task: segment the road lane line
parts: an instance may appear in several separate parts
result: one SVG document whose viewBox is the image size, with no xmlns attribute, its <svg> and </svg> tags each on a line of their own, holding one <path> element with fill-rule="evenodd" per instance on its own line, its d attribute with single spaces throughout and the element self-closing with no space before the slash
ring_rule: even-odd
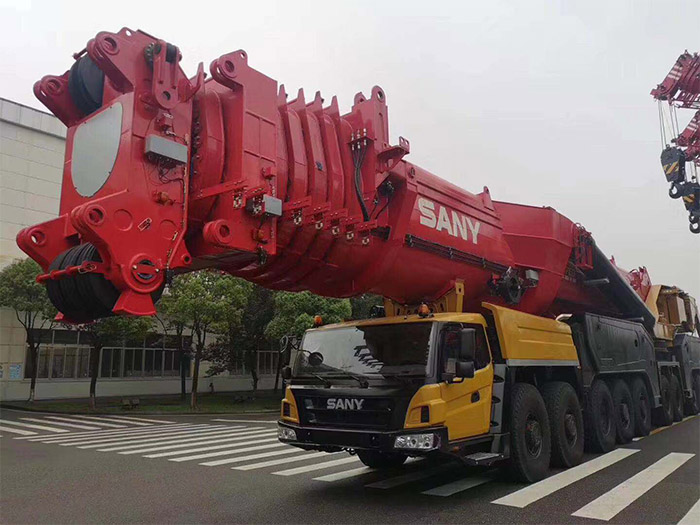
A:
<svg viewBox="0 0 700 525">
<path fill-rule="evenodd" d="M 16 421 L 6 420 L 0 419 L 0 423 L 1 423 L 23 427 L 47 431 L 57 433 L 66 433 L 70 432 L 69 430 L 46 426 L 26 423 Z"/>
<path fill-rule="evenodd" d="M 221 422 L 246 423 L 253 424 L 277 424 L 277 420 L 269 421 L 271 420 L 255 420 L 235 419 L 213 419 L 210 421 Z"/>
<path fill-rule="evenodd" d="M 493 501 L 491 503 L 522 508 L 580 480 L 616 463 L 638 452 L 640 449 L 628 449 L 620 448 L 564 471 Z"/>
<path fill-rule="evenodd" d="M 242 453 L 244 452 L 261 450 L 285 446 L 288 446 L 283 443 L 277 442 L 264 445 L 249 447 L 238 450 L 229 450 L 189 456 L 169 459 L 169 461 L 179 462 L 195 460 L 226 455 L 230 455 Z"/>
<path fill-rule="evenodd" d="M 94 426 L 80 425 L 71 423 L 55 421 L 51 421 L 51 424 L 59 426 L 63 426 L 81 429 L 82 430 L 100 430 L 100 428 Z M 29 421 L 41 423 L 46 423 L 47 421 L 43 419 L 29 418 L 19 418 L 24 421 Z"/>
<path fill-rule="evenodd" d="M 0 431 L 5 431 L 7 432 L 19 434 L 24 436 L 31 435 L 35 435 L 38 433 L 32 431 L 24 430 L 16 428 L 12 428 L 0 425 Z"/>
<path fill-rule="evenodd" d="M 290 446 L 284 449 L 268 452 L 230 458 L 201 463 L 198 465 L 209 466 L 215 466 L 248 461 L 270 457 L 298 453 L 299 449 Z"/>
<path fill-rule="evenodd" d="M 159 427 L 153 426 L 146 429 L 135 427 L 131 427 L 125 430 L 104 430 L 88 432 L 73 432 L 60 436 L 43 436 L 31 438 L 23 438 L 32 441 L 36 441 L 48 443 L 57 442 L 68 440 L 84 439 L 88 437 L 93 438 L 110 436 L 131 435 L 150 433 L 163 429 L 165 427 Z M 169 429 L 191 427 L 195 425 L 189 423 L 180 425 L 166 427 Z"/>
<path fill-rule="evenodd" d="M 123 445 L 97 450 L 101 452 L 106 452 L 119 451 L 120 454 L 137 454 L 170 449 L 179 448 L 195 445 L 221 442 L 228 441 L 237 441 L 250 438 L 254 436 L 266 437 L 272 435 L 272 433 L 261 431 L 241 434 L 228 432 L 221 432 L 213 433 L 204 437 L 196 437 L 156 442 L 147 444 L 137 444 Z"/>
<path fill-rule="evenodd" d="M 69 423 L 86 424 L 92 425 L 98 427 L 101 431 L 102 427 L 125 428 L 125 425 L 117 425 L 109 423 L 98 422 L 90 421 L 85 421 L 81 419 L 77 419 L 72 417 L 50 416 L 45 416 L 45 418 L 51 420 L 52 424 L 54 420 L 59 421 L 64 421 Z"/>
<path fill-rule="evenodd" d="M 314 452 L 310 453 L 300 454 L 290 458 L 284 458 L 245 465 L 236 467 L 232 467 L 232 469 L 245 471 L 262 468 L 306 460 L 307 460 L 322 456 L 329 457 L 334 457 L 337 455 L 324 452 Z"/>
<path fill-rule="evenodd" d="M 691 508 L 685 516 L 679 521 L 677 525 L 697 525 L 700 521 L 700 500 L 698 500 Z"/>
<path fill-rule="evenodd" d="M 383 480 L 381 481 L 365 485 L 366 488 L 383 489 L 389 489 L 418 480 L 425 479 L 446 471 L 455 469 L 462 466 L 459 463 L 453 462 L 441 465 L 423 470 L 419 470 Z"/>
<path fill-rule="evenodd" d="M 237 443 L 228 443 L 197 448 L 185 450 L 175 450 L 146 455 L 142 456 L 148 458 L 154 458 L 167 457 L 179 455 L 210 451 L 212 450 L 231 449 L 257 444 L 265 443 L 269 443 L 277 441 L 277 437 L 270 437 L 272 438 L 262 439 Z"/>
<path fill-rule="evenodd" d="M 583 507 L 572 514 L 574 516 L 608 521 L 680 467 L 696 454 L 670 453 L 658 461 Z"/>
<path fill-rule="evenodd" d="M 359 461 L 359 459 L 355 456 L 350 456 L 352 457 L 343 458 L 326 462 L 319 463 L 276 472 L 272 473 L 275 475 L 284 476 L 290 476 L 313 471 L 351 463 Z"/>
<path fill-rule="evenodd" d="M 447 497 L 455 494 L 484 484 L 493 481 L 494 477 L 493 475 L 480 476 L 468 477 L 443 485 L 422 492 L 422 494 L 434 496 Z"/>
<path fill-rule="evenodd" d="M 163 432 L 146 436 L 126 436 L 115 439 L 111 438 L 89 442 L 82 442 L 82 444 L 70 443 L 72 444 L 61 444 L 61 446 L 75 446 L 81 449 L 87 449 L 98 448 L 122 444 L 141 443 L 145 443 L 154 442 L 165 438 L 169 438 L 193 436 L 206 437 L 207 434 L 214 432 L 219 429 L 205 429 L 190 429 L 172 432 Z"/>
<path fill-rule="evenodd" d="M 163 435 L 170 435 L 174 432 L 181 432 L 201 429 L 207 427 L 202 427 L 195 425 L 190 425 L 178 428 L 168 427 L 168 431 L 164 430 L 163 427 L 149 429 L 148 432 L 139 432 L 138 435 L 135 431 L 127 432 L 117 435 L 107 435 L 93 436 L 87 435 L 59 441 L 55 440 L 51 442 L 63 445 L 88 444 L 93 443 L 104 442 L 129 437 L 129 438 L 148 437 Z"/>
<path fill-rule="evenodd" d="M 110 419 L 125 420 L 128 422 L 155 423 L 162 424 L 173 424 L 176 422 L 165 420 L 157 420 L 138 417 L 134 417 L 124 416 L 118 415 L 120 416 L 110 416 Z"/>
<path fill-rule="evenodd" d="M 326 475 L 314 478 L 312 479 L 317 481 L 332 482 L 341 480 L 346 479 L 352 477 L 358 476 L 372 472 L 376 472 L 376 470 L 365 466 L 357 468 Z"/>
<path fill-rule="evenodd" d="M 55 416 L 45 416 L 48 418 L 59 419 L 81 423 L 97 425 L 101 427 L 120 428 L 127 428 L 126 424 L 115 424 L 112 422 L 109 423 L 102 421 L 104 418 L 93 417 L 77 415 L 71 415 L 71 419 L 63 418 L 58 418 Z"/>
</svg>

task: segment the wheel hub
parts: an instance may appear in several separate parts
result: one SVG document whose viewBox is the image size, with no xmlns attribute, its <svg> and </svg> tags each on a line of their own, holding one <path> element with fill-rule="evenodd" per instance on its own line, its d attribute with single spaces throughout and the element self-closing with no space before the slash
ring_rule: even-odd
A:
<svg viewBox="0 0 700 525">
<path fill-rule="evenodd" d="M 575 417 L 572 413 L 566 413 L 564 423 L 565 436 L 568 444 L 571 446 L 575 444 L 577 440 L 577 429 Z"/>
<path fill-rule="evenodd" d="M 525 429 L 525 438 L 528 451 L 532 456 L 536 457 L 540 454 L 542 446 L 542 431 L 540 423 L 532 416 L 530 416 L 527 421 Z"/>
</svg>

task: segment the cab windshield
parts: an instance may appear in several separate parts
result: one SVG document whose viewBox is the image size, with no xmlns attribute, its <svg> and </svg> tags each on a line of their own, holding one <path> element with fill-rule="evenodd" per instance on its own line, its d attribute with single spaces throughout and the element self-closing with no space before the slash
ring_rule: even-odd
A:
<svg viewBox="0 0 700 525">
<path fill-rule="evenodd" d="M 426 376 L 435 322 L 417 322 L 411 323 L 349 327 L 306 332 L 300 349 L 297 353 L 294 362 L 294 376 L 320 376 L 324 377 L 361 376 Z"/>
</svg>

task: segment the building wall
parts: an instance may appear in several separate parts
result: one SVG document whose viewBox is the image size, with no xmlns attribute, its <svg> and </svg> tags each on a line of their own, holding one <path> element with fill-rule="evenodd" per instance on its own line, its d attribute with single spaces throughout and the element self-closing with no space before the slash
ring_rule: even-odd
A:
<svg viewBox="0 0 700 525">
<path fill-rule="evenodd" d="M 66 128 L 55 116 L 0 98 L 0 269 L 17 259 L 26 257 L 16 245 L 15 238 L 21 228 L 54 219 L 58 215 L 65 144 Z M 26 354 L 25 333 L 12 310 L 0 309 L 0 400 L 26 399 L 29 394 L 29 379 L 24 379 Z M 155 377 L 151 378 L 99 378 L 97 389 L 98 396 L 162 394 L 178 393 L 180 389 L 179 377 Z M 38 379 L 36 399 L 87 397 L 89 388 L 89 378 L 60 379 L 56 378 Z M 200 379 L 200 391 L 208 391 L 211 382 L 217 391 L 247 390 L 252 386 L 249 374 L 240 373 Z M 259 385 L 261 389 L 272 387 L 275 379 L 268 374 L 263 374 Z M 205 376 L 208 365 L 202 362 L 201 375 Z M 188 392 L 192 380 L 188 379 Z"/>
</svg>

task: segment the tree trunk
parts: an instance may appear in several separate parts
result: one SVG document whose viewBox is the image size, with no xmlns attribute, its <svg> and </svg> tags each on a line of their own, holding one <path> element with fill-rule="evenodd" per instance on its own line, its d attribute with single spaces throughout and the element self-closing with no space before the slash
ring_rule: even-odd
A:
<svg viewBox="0 0 700 525">
<path fill-rule="evenodd" d="M 35 399 L 35 394 L 36 384 L 38 372 L 38 345 L 34 345 L 30 344 L 30 359 L 29 359 L 31 368 L 30 373 L 31 375 L 30 390 L 28 402 L 33 403 Z"/>
<path fill-rule="evenodd" d="M 191 409 L 196 411 L 197 405 L 197 392 L 198 386 L 199 372 L 201 353 L 201 349 L 198 347 L 195 352 L 195 360 L 193 374 L 192 378 L 191 399 Z"/>
<path fill-rule="evenodd" d="M 186 403 L 186 374 L 185 351 L 182 330 L 178 330 L 179 351 L 180 355 L 180 367 L 181 389 L 181 403 Z"/>
<path fill-rule="evenodd" d="M 89 406 L 90 410 L 96 410 L 96 385 L 98 376 L 99 368 L 99 363 L 100 349 L 94 346 L 91 350 L 90 360 L 91 376 L 89 398 Z"/>
</svg>

